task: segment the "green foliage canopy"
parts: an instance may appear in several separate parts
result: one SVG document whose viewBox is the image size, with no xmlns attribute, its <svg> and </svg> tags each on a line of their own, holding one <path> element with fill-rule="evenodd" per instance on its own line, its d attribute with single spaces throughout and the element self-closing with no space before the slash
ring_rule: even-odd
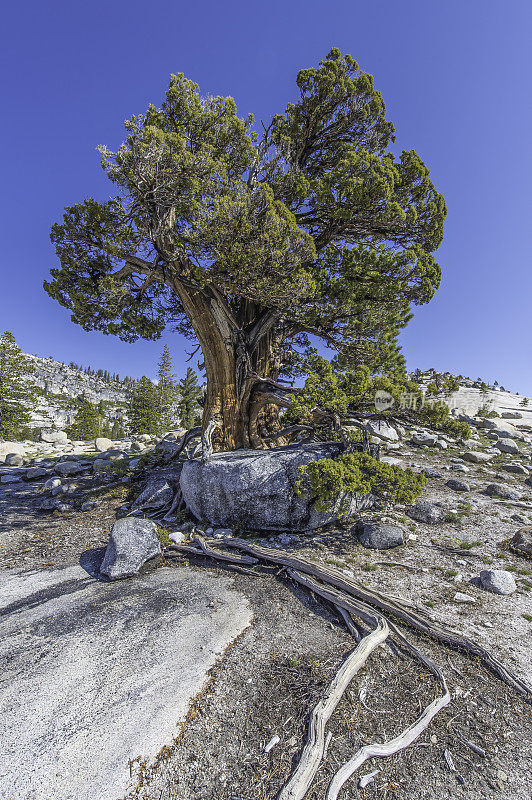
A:
<svg viewBox="0 0 532 800">
<path fill-rule="evenodd" d="M 253 322 L 245 314 L 256 303 L 255 317 L 271 315 L 284 342 L 306 343 L 308 334 L 316 334 L 338 351 L 346 366 L 366 363 L 373 369 L 388 363 L 402 364 L 395 337 L 411 316 L 411 305 L 429 301 L 440 282 L 440 269 L 433 256 L 442 239 L 446 205 L 430 180 L 428 168 L 412 149 L 396 157 L 390 150 L 395 131 L 371 76 L 360 70 L 354 59 L 334 48 L 317 67 L 298 72 L 299 98 L 273 119 L 260 136 L 253 129 L 253 117 L 239 118 L 233 98 L 201 97 L 198 86 L 180 74 L 172 76 L 164 103 L 126 121 L 127 138 L 115 154 L 102 146 L 102 164 L 118 195 L 103 203 L 90 199 L 66 209 L 62 223 L 53 226 L 51 235 L 60 263 L 44 286 L 47 292 L 72 312 L 72 318 L 87 330 L 98 329 L 130 341 L 138 337 L 157 338 L 168 322 L 189 337 L 197 336 L 197 325 L 184 301 L 185 292 L 199 292 L 221 308 L 224 316 L 238 327 Z"/>
</svg>

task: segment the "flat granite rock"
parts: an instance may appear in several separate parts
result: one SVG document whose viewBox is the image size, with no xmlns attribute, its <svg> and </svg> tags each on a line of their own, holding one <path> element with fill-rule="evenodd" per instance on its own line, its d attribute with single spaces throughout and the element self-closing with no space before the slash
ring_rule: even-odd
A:
<svg viewBox="0 0 532 800">
<path fill-rule="evenodd" d="M 185 718 L 191 698 L 200 691 L 217 656 L 251 623 L 252 615 L 246 596 L 231 588 L 231 579 L 198 573 L 186 568 L 165 568 L 127 583 L 98 582 L 78 565 L 61 569 L 26 572 L 15 570 L 0 573 L 0 692 L 2 757 L 0 761 L 0 798 L 24 800 L 115 800 L 132 786 L 128 761 L 140 757 L 150 760 L 177 735 L 179 723 Z"/>
</svg>

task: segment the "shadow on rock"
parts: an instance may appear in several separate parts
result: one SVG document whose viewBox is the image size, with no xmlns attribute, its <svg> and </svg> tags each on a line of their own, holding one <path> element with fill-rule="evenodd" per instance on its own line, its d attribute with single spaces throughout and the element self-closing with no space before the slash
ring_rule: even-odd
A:
<svg viewBox="0 0 532 800">
<path fill-rule="evenodd" d="M 92 577 L 103 582 L 110 582 L 110 579 L 100 573 L 100 568 L 106 551 L 106 547 L 100 547 L 87 550 L 82 553 L 79 560 L 80 566 Z"/>
</svg>

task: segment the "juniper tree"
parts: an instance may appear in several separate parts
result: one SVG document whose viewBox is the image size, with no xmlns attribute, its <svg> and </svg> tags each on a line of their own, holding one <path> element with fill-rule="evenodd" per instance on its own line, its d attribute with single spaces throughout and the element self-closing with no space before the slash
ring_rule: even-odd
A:
<svg viewBox="0 0 532 800">
<path fill-rule="evenodd" d="M 189 429 L 196 424 L 199 402 L 202 395 L 202 390 L 198 383 L 197 375 L 191 367 L 188 367 L 185 377 L 178 382 L 179 401 L 178 406 L 181 424 L 184 428 Z"/>
<path fill-rule="evenodd" d="M 157 434 L 161 432 L 162 425 L 160 401 L 156 386 L 147 377 L 143 376 L 140 380 L 133 384 L 130 393 L 128 408 L 129 424 L 131 433 L 142 434 Z"/>
<path fill-rule="evenodd" d="M 161 423 L 163 428 L 169 429 L 173 426 L 175 417 L 175 406 L 177 398 L 177 390 L 171 357 L 169 347 L 165 343 L 158 366 L 158 384 L 157 388 L 161 412 Z"/>
<path fill-rule="evenodd" d="M 13 334 L 7 331 L 0 335 L 0 437 L 7 440 L 20 438 L 25 432 L 30 420 L 30 412 L 36 401 L 36 388 L 32 380 L 34 366 L 17 345 Z"/>
<path fill-rule="evenodd" d="M 301 70 L 296 77 L 298 96 L 258 134 L 253 128 L 253 117 L 239 118 L 233 98 L 200 96 L 199 87 L 181 74 L 173 75 L 163 104 L 125 121 L 127 137 L 116 153 L 101 146 L 102 164 L 117 194 L 104 203 L 91 198 L 65 209 L 62 223 L 53 226 L 51 236 L 60 263 L 44 286 L 47 292 L 72 312 L 72 319 L 88 330 L 102 330 L 127 340 L 158 338 L 168 323 L 201 346 L 207 379 L 203 423 L 216 416 L 221 422 L 219 445 L 228 448 L 261 444 L 258 422 L 265 405 L 287 403 L 277 379 L 294 371 L 295 355 L 315 335 L 336 351 L 343 369 L 364 363 L 372 369 L 405 367 L 397 343 L 398 333 L 411 316 L 411 305 L 429 302 L 440 282 L 440 271 L 433 254 L 442 240 L 446 204 L 431 182 L 428 168 L 414 150 L 391 153 L 395 132 L 372 76 L 362 71 L 352 57 L 334 49 L 317 67 Z"/>
</svg>

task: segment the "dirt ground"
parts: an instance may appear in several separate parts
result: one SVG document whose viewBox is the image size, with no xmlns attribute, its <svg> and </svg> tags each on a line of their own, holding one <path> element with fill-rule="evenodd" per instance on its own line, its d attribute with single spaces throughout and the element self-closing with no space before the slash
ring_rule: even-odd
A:
<svg viewBox="0 0 532 800">
<path fill-rule="evenodd" d="M 254 611 L 254 622 L 223 656 L 191 708 L 186 722 L 153 764 L 132 763 L 132 786 L 126 800 L 268 800 L 274 798 L 290 774 L 304 744 L 309 714 L 354 643 L 333 609 L 289 581 L 279 569 L 255 568 L 252 576 L 214 565 L 208 560 L 193 557 L 168 560 L 174 568 L 219 571 L 233 575 L 234 585 L 248 596 Z M 532 521 L 532 490 L 517 479 L 499 472 L 504 456 L 485 466 L 470 465 L 466 476 L 447 471 L 458 450 L 437 452 L 403 445 L 397 454 L 404 466 L 437 467 L 445 477 L 428 480 L 422 499 L 442 501 L 450 513 L 449 522 L 435 526 L 413 522 L 398 505 L 379 517 L 397 521 L 411 537 L 403 547 L 378 552 L 361 547 L 350 525 L 334 527 L 309 536 L 271 537 L 259 540 L 346 570 L 366 584 L 424 608 L 434 618 L 479 641 L 519 675 L 532 682 L 531 562 L 507 549 L 507 541 L 522 524 Z M 453 699 L 415 744 L 392 758 L 368 761 L 345 786 L 341 800 L 357 797 L 443 800 L 447 798 L 503 798 L 507 800 L 529 800 L 532 795 L 532 708 L 472 659 L 405 631 L 411 640 L 443 669 Z M 438 692 L 434 679 L 421 666 L 381 645 L 355 679 L 327 727 L 333 733 L 328 755 L 307 798 L 322 799 L 332 773 L 363 744 L 393 737 L 413 721 Z M 78 561 L 83 551 L 104 545 L 117 510 L 128 490 L 120 485 L 99 497 L 99 506 L 92 511 L 45 514 L 36 510 L 41 498 L 36 484 L 14 484 L 0 488 L 0 568 L 50 568 Z M 511 597 L 488 594 L 471 582 L 485 566 L 513 571 L 518 589 Z M 523 500 L 516 503 L 491 499 L 482 494 L 486 483 L 502 481 L 523 491 Z M 444 486 L 450 476 L 466 479 L 472 491 L 460 495 Z M 359 777 L 375 770 L 379 772 L 365 789 L 356 788 Z M 475 602 L 462 604 L 453 599 L 457 592 L 467 593 Z M 267 754 L 263 750 L 274 734 L 281 739 Z M 474 753 L 464 739 L 483 749 L 485 756 Z"/>
</svg>

